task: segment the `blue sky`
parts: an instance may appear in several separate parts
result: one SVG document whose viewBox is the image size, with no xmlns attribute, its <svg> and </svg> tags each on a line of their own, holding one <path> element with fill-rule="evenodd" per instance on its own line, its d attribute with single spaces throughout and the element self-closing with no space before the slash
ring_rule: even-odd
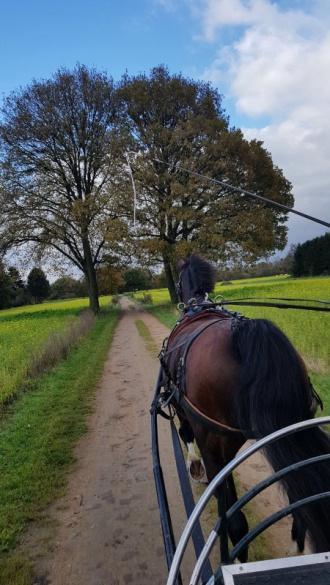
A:
<svg viewBox="0 0 330 585">
<path fill-rule="evenodd" d="M 31 78 L 47 76 L 60 65 L 71 67 L 78 61 L 107 71 L 118 80 L 126 68 L 131 74 L 146 70 L 159 63 L 167 63 L 173 71 L 194 72 L 212 57 L 212 48 L 202 43 L 198 43 L 199 47 L 192 42 L 193 22 L 188 23 L 183 10 L 173 12 L 150 0 L 123 1 L 97 0 L 92 1 L 80 0 L 59 0 L 55 2 L 36 0 L 2 2 L 2 22 L 7 24 L 2 28 L 0 43 L 2 59 L 1 72 L 1 91 L 7 92 L 16 86 L 29 82 Z"/>
<path fill-rule="evenodd" d="M 48 78 L 59 66 L 72 67 L 78 62 L 104 70 L 118 80 L 126 69 L 130 74 L 145 71 L 161 63 L 167 64 L 171 72 L 181 72 L 188 76 L 210 80 L 224 95 L 224 105 L 233 125 L 242 127 L 247 137 L 261 139 L 272 153 L 274 162 L 280 166 L 293 184 L 297 208 L 308 213 L 324 216 L 329 205 L 330 180 L 328 170 L 328 154 L 330 147 L 330 83 L 329 79 L 330 61 L 330 2 L 326 0 L 243 0 L 88 0 L 28 0 L 0 0 L 2 22 L 0 42 L 0 92 L 2 96 L 36 78 Z M 320 234 L 326 230 L 301 219 L 290 218 L 289 243 L 295 243 Z"/>
<path fill-rule="evenodd" d="M 2 96 L 16 88 L 29 83 L 31 79 L 47 77 L 60 66 L 72 67 L 78 62 L 106 71 L 115 79 L 119 79 L 126 70 L 131 74 L 147 71 L 157 64 L 166 64 L 172 72 L 181 72 L 195 78 L 201 77 L 206 66 L 212 61 L 214 54 L 214 45 L 199 37 L 200 29 L 198 21 L 187 8 L 187 4 L 153 0 L 127 0 L 121 1 L 101 0 L 90 1 L 82 0 L 58 0 L 54 3 L 49 0 L 15 0 L 11 2 L 1 0 L 1 13 L 5 24 L 0 37 L 1 70 L 0 83 L 0 92 Z M 237 31 L 232 27 L 221 32 L 221 43 L 228 43 L 239 37 Z M 229 99 L 225 100 L 227 113 L 234 113 L 234 103 Z M 246 118 L 237 112 L 234 121 L 235 125 L 240 125 Z"/>
</svg>

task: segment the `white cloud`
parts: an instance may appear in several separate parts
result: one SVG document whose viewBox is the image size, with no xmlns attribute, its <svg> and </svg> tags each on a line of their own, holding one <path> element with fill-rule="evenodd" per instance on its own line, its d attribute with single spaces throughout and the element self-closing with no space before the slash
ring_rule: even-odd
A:
<svg viewBox="0 0 330 585">
<path fill-rule="evenodd" d="M 199 10 L 201 19 L 202 35 L 204 39 L 210 42 L 215 40 L 218 29 L 225 26 L 239 26 L 243 27 L 252 26 L 259 26 L 271 33 L 272 31 L 281 29 L 283 31 L 293 29 L 314 28 L 318 29 L 318 21 L 315 17 L 306 14 L 301 10 L 292 10 L 280 11 L 276 3 L 273 3 L 268 0 L 202 0 L 196 5 L 196 1 L 192 0 L 191 5 Z"/>
<path fill-rule="evenodd" d="M 263 140 L 266 146 L 272 153 L 274 162 L 280 166 L 293 184 L 297 208 L 313 215 L 330 215 L 330 178 L 329 167 L 330 133 L 330 35 L 328 28 L 330 13 L 330 2 L 326 6 L 318 2 L 310 5 L 314 10 L 308 14 L 300 10 L 288 7 L 294 3 L 287 1 L 287 9 L 280 8 L 269 0 L 205 0 L 199 4 L 202 38 L 208 42 L 221 42 L 223 27 L 231 27 L 235 40 L 226 46 L 220 46 L 214 60 L 204 72 L 204 77 L 219 85 L 220 89 L 233 99 L 239 112 L 255 121 L 254 128 L 245 128 L 245 134 L 250 138 L 256 137 Z M 290 241 L 298 241 L 313 236 L 313 229 L 303 220 L 291 221 Z M 271 120 L 267 126 L 259 128 L 261 116 L 266 116 Z M 315 236 L 321 231 L 316 226 Z"/>
<path fill-rule="evenodd" d="M 330 178 L 329 174 L 330 128 L 324 127 L 322 131 L 323 117 L 319 118 L 315 112 L 307 112 L 304 108 L 295 110 L 290 119 L 286 119 L 280 123 L 267 126 L 263 128 L 248 128 L 242 129 L 248 139 L 256 138 L 262 140 L 267 148 L 271 151 L 273 159 L 284 171 L 286 176 L 293 184 L 293 190 L 295 197 L 295 207 L 301 211 L 328 221 L 330 220 Z M 311 223 L 307 220 L 290 215 L 289 220 L 289 243 L 296 243 L 320 235 L 326 231 L 324 227 Z"/>
<path fill-rule="evenodd" d="M 274 31 L 272 33 L 253 27 L 245 33 L 241 41 L 235 44 L 234 49 L 235 58 L 231 64 L 231 90 L 236 99 L 238 108 L 243 112 L 250 115 L 268 114 L 273 116 L 284 113 L 301 105 L 316 108 L 320 105 L 328 106 L 330 96 L 330 78 L 327 74 L 330 70 L 330 34 L 326 33 L 319 39 L 306 39 L 292 32 Z"/>
</svg>

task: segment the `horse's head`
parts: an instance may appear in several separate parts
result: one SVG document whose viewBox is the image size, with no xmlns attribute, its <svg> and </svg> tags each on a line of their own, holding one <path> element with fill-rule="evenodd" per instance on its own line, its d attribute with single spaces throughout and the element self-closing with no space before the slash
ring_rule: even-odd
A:
<svg viewBox="0 0 330 585">
<path fill-rule="evenodd" d="M 178 262 L 179 280 L 177 284 L 177 291 L 180 301 L 186 304 L 192 299 L 196 299 L 199 303 L 205 300 L 206 293 L 212 292 L 216 281 L 216 269 L 207 261 L 197 255 L 191 255 L 185 259 Z"/>
</svg>

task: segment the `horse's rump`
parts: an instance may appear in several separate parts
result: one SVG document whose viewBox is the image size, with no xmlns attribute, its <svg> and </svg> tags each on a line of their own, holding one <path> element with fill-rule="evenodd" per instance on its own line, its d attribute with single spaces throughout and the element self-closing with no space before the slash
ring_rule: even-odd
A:
<svg viewBox="0 0 330 585">
<path fill-rule="evenodd" d="M 232 399 L 230 395 L 233 389 L 234 372 L 237 367 L 232 356 L 231 347 L 231 339 L 232 317 L 227 313 L 219 310 L 213 311 L 202 311 L 191 316 L 185 316 L 171 333 L 168 341 L 165 356 L 165 366 L 171 381 L 178 386 L 179 391 L 187 396 L 189 400 L 199 408 L 206 416 L 228 425 L 233 424 L 232 416 Z"/>
</svg>

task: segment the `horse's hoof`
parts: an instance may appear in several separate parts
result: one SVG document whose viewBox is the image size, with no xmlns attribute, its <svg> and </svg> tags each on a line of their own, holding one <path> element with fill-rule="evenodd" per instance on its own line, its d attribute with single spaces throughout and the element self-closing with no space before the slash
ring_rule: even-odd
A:
<svg viewBox="0 0 330 585">
<path fill-rule="evenodd" d="M 188 474 L 192 482 L 197 483 L 203 483 L 207 485 L 208 481 L 205 468 L 203 461 L 200 459 L 198 460 L 190 460 L 187 462 L 187 466 Z"/>
</svg>

